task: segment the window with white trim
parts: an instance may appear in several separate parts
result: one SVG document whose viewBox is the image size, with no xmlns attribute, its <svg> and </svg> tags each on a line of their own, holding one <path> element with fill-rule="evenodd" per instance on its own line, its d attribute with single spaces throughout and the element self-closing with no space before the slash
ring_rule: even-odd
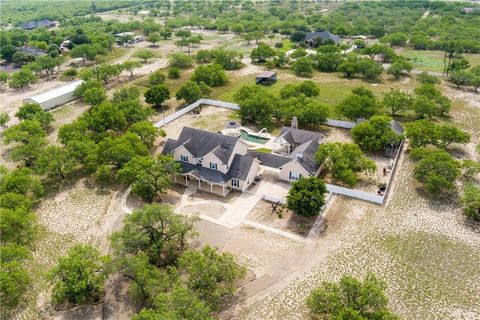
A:
<svg viewBox="0 0 480 320">
<path fill-rule="evenodd" d="M 210 169 L 217 170 L 217 163 L 210 162 L 209 167 L 210 165 Z"/>
<path fill-rule="evenodd" d="M 180 157 L 180 161 L 183 162 L 188 162 L 188 156 L 184 155 L 181 155 Z"/>
<path fill-rule="evenodd" d="M 302 177 L 300 173 L 294 171 L 290 171 L 289 174 L 289 179 L 292 180 L 298 180 Z"/>
<path fill-rule="evenodd" d="M 231 181 L 232 187 L 234 187 L 239 188 L 240 182 L 238 179 L 232 179 Z"/>
</svg>

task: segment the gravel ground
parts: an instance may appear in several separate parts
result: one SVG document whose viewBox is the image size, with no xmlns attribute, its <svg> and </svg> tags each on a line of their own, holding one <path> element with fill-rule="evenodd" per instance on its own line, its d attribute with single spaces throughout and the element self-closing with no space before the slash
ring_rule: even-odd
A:
<svg viewBox="0 0 480 320">
<path fill-rule="evenodd" d="M 452 201 L 445 203 L 433 202 L 418 195 L 411 173 L 412 164 L 407 160 L 401 168 L 395 193 L 387 209 L 348 199 L 343 199 L 347 218 L 346 222 L 340 230 L 318 240 L 319 244 L 324 241 L 338 244 L 339 248 L 330 252 L 322 262 L 318 261 L 312 270 L 304 274 L 300 274 L 284 288 L 272 295 L 245 308 L 241 313 L 241 319 L 297 319 L 305 317 L 304 299 L 312 289 L 323 281 L 337 280 L 345 274 L 363 277 L 369 271 L 374 272 L 387 282 L 391 307 L 405 319 L 478 319 L 480 315 L 480 280 L 478 266 L 480 259 L 480 231 L 467 226 L 460 212 Z"/>
</svg>

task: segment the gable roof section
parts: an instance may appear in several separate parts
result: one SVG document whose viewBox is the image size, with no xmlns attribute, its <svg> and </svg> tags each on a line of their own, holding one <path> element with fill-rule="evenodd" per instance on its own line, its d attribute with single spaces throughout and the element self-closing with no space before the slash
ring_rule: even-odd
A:
<svg viewBox="0 0 480 320">
<path fill-rule="evenodd" d="M 341 41 L 341 38 L 338 36 L 328 31 L 322 31 L 320 32 L 311 32 L 306 34 L 305 37 L 304 41 L 309 41 L 317 39 L 315 38 L 319 38 L 323 41 L 327 40 L 331 40 L 337 43 Z"/>
<path fill-rule="evenodd" d="M 315 154 L 319 147 L 319 143 L 313 140 L 311 140 L 301 145 L 294 149 L 290 155 L 290 157 L 296 161 L 306 170 L 311 174 L 313 174 L 317 171 L 320 166 L 314 159 Z"/>
<path fill-rule="evenodd" d="M 255 158 L 248 156 L 237 154 L 235 154 L 234 158 L 227 174 L 229 177 L 240 180 L 245 181 L 249 173 L 253 163 L 255 160 Z"/>
<path fill-rule="evenodd" d="M 162 151 L 162 154 L 168 154 L 172 152 L 177 144 L 177 140 L 172 139 L 168 138 L 166 142 Z"/>
<path fill-rule="evenodd" d="M 290 145 L 300 145 L 312 140 L 320 141 L 322 139 L 322 135 L 318 133 L 310 131 L 298 129 L 287 127 L 282 127 L 280 134 L 280 137 L 284 138 Z"/>
<path fill-rule="evenodd" d="M 238 138 L 229 136 L 225 135 L 187 127 L 184 127 L 175 145 L 171 141 L 168 147 L 167 151 L 162 151 L 162 153 L 168 153 L 183 145 L 195 158 L 200 158 L 211 152 L 212 152 L 226 165 L 231 156 Z M 163 149 L 167 147 L 167 143 Z"/>
<path fill-rule="evenodd" d="M 265 166 L 277 169 L 279 168 L 286 163 L 291 161 L 291 158 L 284 156 L 272 154 L 261 153 L 254 150 L 249 150 L 247 154 L 250 156 L 255 158 L 259 160 L 263 166 Z"/>
</svg>

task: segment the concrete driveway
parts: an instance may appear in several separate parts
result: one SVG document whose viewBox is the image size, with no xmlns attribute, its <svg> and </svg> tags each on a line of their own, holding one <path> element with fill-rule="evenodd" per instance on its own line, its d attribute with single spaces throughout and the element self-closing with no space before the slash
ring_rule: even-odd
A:
<svg viewBox="0 0 480 320">
<path fill-rule="evenodd" d="M 285 198 L 291 185 L 286 182 L 276 180 L 274 176 L 264 175 L 261 181 L 249 189 L 236 199 L 236 201 L 229 205 L 224 213 L 220 218 L 219 221 L 233 228 L 239 226 L 261 199 L 265 195 L 277 198 Z"/>
</svg>

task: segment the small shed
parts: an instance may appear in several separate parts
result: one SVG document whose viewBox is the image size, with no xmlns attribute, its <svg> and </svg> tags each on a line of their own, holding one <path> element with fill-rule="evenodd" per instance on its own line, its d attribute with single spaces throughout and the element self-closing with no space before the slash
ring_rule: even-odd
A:
<svg viewBox="0 0 480 320">
<path fill-rule="evenodd" d="M 25 104 L 26 103 L 36 103 L 40 105 L 43 110 L 49 110 L 58 106 L 62 105 L 75 99 L 74 95 L 74 91 L 84 80 L 76 80 L 78 81 L 73 81 L 65 85 L 55 88 L 51 90 L 31 97 L 23 100 Z"/>
<path fill-rule="evenodd" d="M 272 71 L 266 71 L 256 76 L 256 84 L 267 85 L 269 85 L 275 83 L 277 80 L 277 73 Z"/>
</svg>

